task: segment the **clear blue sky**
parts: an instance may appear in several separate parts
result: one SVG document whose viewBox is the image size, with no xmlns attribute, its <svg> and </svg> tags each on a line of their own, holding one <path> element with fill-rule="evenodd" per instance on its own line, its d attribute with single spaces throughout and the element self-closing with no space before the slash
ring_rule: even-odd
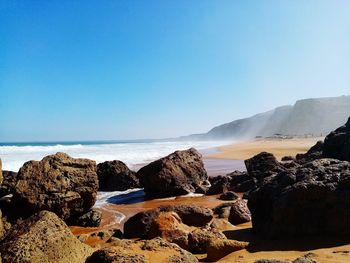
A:
<svg viewBox="0 0 350 263">
<path fill-rule="evenodd" d="M 0 0 L 0 141 L 119 139 L 158 138 L 204 132 L 216 125 L 267 110 L 283 104 L 292 104 L 299 98 L 335 96 L 350 94 L 350 1 L 293 0 L 288 1 L 180 0 L 139 1 L 135 0 L 89 1 L 32 1 Z"/>
</svg>

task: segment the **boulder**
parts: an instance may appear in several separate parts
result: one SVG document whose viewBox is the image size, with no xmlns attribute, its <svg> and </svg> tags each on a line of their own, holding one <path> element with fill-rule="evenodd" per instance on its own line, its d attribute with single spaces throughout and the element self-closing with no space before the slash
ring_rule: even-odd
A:
<svg viewBox="0 0 350 263">
<path fill-rule="evenodd" d="M 213 214 L 212 210 L 205 208 L 193 205 L 168 205 L 166 206 L 161 206 L 157 208 L 141 212 L 138 213 L 127 220 L 124 225 L 124 233 L 125 237 L 130 238 L 148 238 L 149 232 L 152 224 L 155 219 L 158 218 L 161 212 L 175 212 L 180 218 L 183 223 L 189 226 L 204 226 L 210 222 L 213 218 Z"/>
<path fill-rule="evenodd" d="M 213 239 L 208 243 L 207 252 L 207 256 L 206 261 L 213 262 L 215 262 L 222 258 L 231 253 L 245 248 L 248 247 L 249 243 L 247 242 L 243 242 L 234 240 L 220 239 Z"/>
<path fill-rule="evenodd" d="M 231 224 L 235 225 L 245 223 L 251 221 L 251 214 L 248 208 L 247 204 L 247 200 L 237 200 L 237 201 L 233 203 L 230 210 L 230 214 L 228 220 Z"/>
<path fill-rule="evenodd" d="M 323 156 L 327 158 L 334 158 L 336 159 L 350 161 L 350 118 L 344 126 L 340 127 L 325 137 L 324 143 Z"/>
<path fill-rule="evenodd" d="M 207 248 L 210 241 L 213 240 L 221 240 L 226 239 L 226 237 L 223 233 L 218 230 L 214 228 L 198 228 L 194 230 L 188 235 L 188 237 L 189 251 L 193 253 L 202 254 L 207 252 Z"/>
<path fill-rule="evenodd" d="M 239 196 L 235 193 L 232 191 L 227 191 L 229 192 L 224 192 L 224 193 L 220 195 L 219 199 L 222 200 L 235 200 L 239 198 Z"/>
<path fill-rule="evenodd" d="M 217 175 L 219 176 L 210 177 L 209 180 L 211 185 L 207 192 L 205 193 L 208 195 L 213 195 L 220 194 L 224 192 L 229 191 L 231 188 L 231 177 L 227 175 Z"/>
<path fill-rule="evenodd" d="M 160 238 L 156 238 L 151 240 L 142 240 L 138 241 L 130 240 L 117 240 L 109 244 L 109 247 L 103 248 L 95 252 L 87 259 L 86 263 L 126 263 L 130 262 L 137 263 L 176 263 L 193 263 L 198 262 L 198 259 L 190 253 L 182 249 L 177 245 L 166 241 Z"/>
<path fill-rule="evenodd" d="M 99 181 L 99 191 L 124 191 L 128 189 L 135 188 L 139 188 L 140 184 L 139 180 L 136 175 L 136 173 L 130 170 L 123 162 L 115 160 L 116 161 L 108 161 L 101 163 L 97 165 L 97 173 Z"/>
<path fill-rule="evenodd" d="M 93 249 L 88 246 L 81 243 L 72 233 L 65 223 L 53 213 L 47 211 L 43 211 L 34 215 L 18 224 L 14 225 L 6 234 L 0 245 L 0 251 L 3 263 L 12 263 L 35 262 L 49 263 L 53 262 L 70 263 L 81 263 L 85 262 L 86 258 L 93 253 Z"/>
<path fill-rule="evenodd" d="M 274 175 L 279 172 L 285 170 L 283 166 L 276 159 L 273 154 L 265 152 L 262 152 L 249 159 L 245 160 L 245 163 L 248 174 L 252 177 L 258 179 L 256 180 L 261 181 L 265 178 Z"/>
<path fill-rule="evenodd" d="M 170 196 L 183 195 L 191 192 L 195 192 L 195 190 L 208 185 L 208 176 L 203 163 L 201 154 L 193 148 L 183 151 L 177 151 L 165 157 L 153 162 L 142 168 L 137 172 L 146 193 L 149 194 L 159 196 Z"/>
<path fill-rule="evenodd" d="M 13 194 L 15 191 L 15 187 L 17 180 L 17 174 L 16 172 L 8 171 L 5 170 L 2 172 L 3 176 L 3 180 L 1 185 L 0 186 L 0 197 L 7 196 L 5 195 Z"/>
<path fill-rule="evenodd" d="M 91 210 L 81 215 L 77 215 L 70 218 L 67 222 L 67 224 L 72 226 L 91 227 L 97 227 L 100 225 L 102 217 L 102 212 L 100 211 L 95 210 Z"/>
<path fill-rule="evenodd" d="M 43 210 L 48 210 L 54 212 L 60 217 L 64 219 L 89 211 L 95 202 L 98 188 L 98 181 L 96 171 L 96 165 L 94 161 L 86 159 L 75 159 L 63 153 L 56 153 L 56 154 L 48 156 L 39 161 L 30 161 L 25 163 L 18 173 L 17 178 L 16 188 L 13 199 L 20 204 L 31 213 L 34 213 Z"/>
<path fill-rule="evenodd" d="M 223 203 L 214 208 L 213 211 L 216 216 L 217 214 L 219 218 L 224 218 L 228 219 L 228 216 L 229 218 L 231 207 L 235 204 L 230 202 L 231 203 Z"/>
<path fill-rule="evenodd" d="M 276 238 L 280 238 L 312 236 L 348 236 L 350 233 L 350 229 L 347 222 L 350 217 L 350 210 L 348 209 L 350 205 L 350 163 L 346 161 L 341 161 L 333 159 L 319 159 L 280 173 L 266 181 L 257 189 L 250 193 L 248 203 L 248 207 L 252 214 L 252 224 L 255 232 L 265 237 Z"/>
</svg>

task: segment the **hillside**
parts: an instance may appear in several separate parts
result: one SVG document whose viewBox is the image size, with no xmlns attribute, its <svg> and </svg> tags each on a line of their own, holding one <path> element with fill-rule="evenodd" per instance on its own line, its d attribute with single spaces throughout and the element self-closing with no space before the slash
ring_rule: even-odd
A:
<svg viewBox="0 0 350 263">
<path fill-rule="evenodd" d="M 237 139 L 252 138 L 258 136 L 270 136 L 275 134 L 292 135 L 308 135 L 321 136 L 330 132 L 336 127 L 340 126 L 345 123 L 350 114 L 350 96 L 341 96 L 339 97 L 303 99 L 298 101 L 293 105 L 281 106 L 270 111 L 258 114 L 251 117 L 237 120 L 227 123 L 215 127 L 205 134 L 199 134 L 182 137 L 180 139 Z"/>
</svg>

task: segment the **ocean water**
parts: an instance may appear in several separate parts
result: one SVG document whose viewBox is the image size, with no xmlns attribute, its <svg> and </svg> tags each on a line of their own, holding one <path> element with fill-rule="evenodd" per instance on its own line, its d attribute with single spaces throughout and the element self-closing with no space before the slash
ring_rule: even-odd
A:
<svg viewBox="0 0 350 263">
<path fill-rule="evenodd" d="M 216 147 L 230 143 L 231 142 L 217 141 L 150 141 L 126 141 L 76 142 L 55 142 L 39 143 L 35 142 L 31 143 L 0 143 L 0 157 L 2 160 L 4 170 L 18 171 L 21 166 L 27 161 L 32 160 L 40 160 L 45 156 L 59 152 L 64 152 L 75 158 L 88 158 L 94 160 L 98 163 L 109 160 L 120 160 L 126 163 L 131 169 L 139 167 L 142 164 L 147 163 L 169 154 L 177 150 L 182 150 L 194 147 L 203 154 L 207 154 L 214 151 Z"/>
</svg>

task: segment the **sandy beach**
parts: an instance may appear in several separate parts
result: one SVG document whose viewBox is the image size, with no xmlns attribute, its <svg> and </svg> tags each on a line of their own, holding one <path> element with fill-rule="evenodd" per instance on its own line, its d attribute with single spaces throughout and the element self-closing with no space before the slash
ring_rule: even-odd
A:
<svg viewBox="0 0 350 263">
<path fill-rule="evenodd" d="M 244 160 L 250 158 L 255 155 L 259 153 L 264 151 L 269 152 L 275 155 L 277 159 L 281 159 L 284 156 L 294 156 L 298 153 L 304 153 L 319 140 L 323 140 L 325 138 L 317 137 L 313 137 L 309 138 L 302 138 L 280 139 L 269 138 L 267 139 L 259 139 L 234 143 L 226 146 L 218 147 L 218 152 L 207 156 L 204 158 L 211 159 L 221 159 L 240 160 Z"/>
</svg>

